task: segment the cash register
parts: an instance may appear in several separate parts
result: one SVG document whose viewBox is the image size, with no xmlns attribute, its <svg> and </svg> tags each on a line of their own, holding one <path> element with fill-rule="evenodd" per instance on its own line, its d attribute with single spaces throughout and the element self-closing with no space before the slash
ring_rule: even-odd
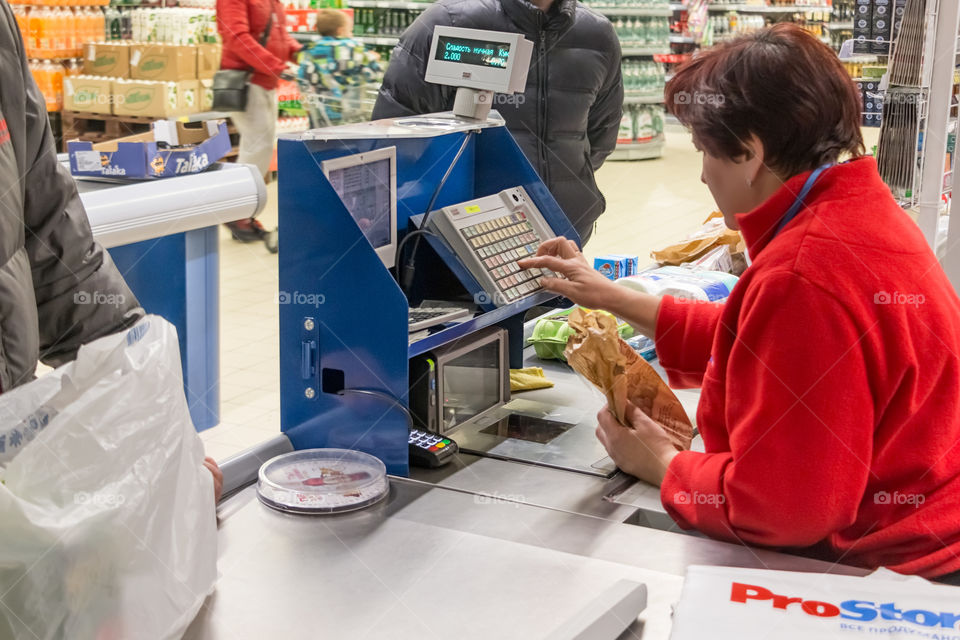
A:
<svg viewBox="0 0 960 640">
<path fill-rule="evenodd" d="M 509 370 L 523 362 L 523 319 L 526 311 L 555 298 L 540 285 L 548 271 L 519 269 L 518 261 L 536 253 L 541 243 L 559 235 L 578 241 L 574 228 L 495 112 L 489 112 L 492 91 L 519 91 L 524 89 L 533 45 L 521 35 L 436 26 L 427 69 L 427 80 L 459 87 L 453 112 L 331 127 L 282 138 L 278 148 L 285 175 L 280 184 L 280 291 L 321 292 L 325 303 L 311 306 L 298 302 L 317 298 L 294 296 L 280 310 L 281 374 L 281 428 L 296 448 L 335 447 L 363 450 L 383 459 L 389 473 L 406 475 L 410 460 L 427 451 L 436 465 L 458 442 L 464 450 L 603 475 L 613 472 L 587 418 L 571 412 L 561 415 L 546 403 L 510 398 Z"/>
</svg>

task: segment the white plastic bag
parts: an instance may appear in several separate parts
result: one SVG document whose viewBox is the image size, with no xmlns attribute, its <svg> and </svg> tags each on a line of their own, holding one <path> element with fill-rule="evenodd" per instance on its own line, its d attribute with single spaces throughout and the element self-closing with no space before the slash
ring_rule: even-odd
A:
<svg viewBox="0 0 960 640">
<path fill-rule="evenodd" d="M 184 395 L 176 329 L 161 317 L 149 316 L 128 331 L 103 338 L 81 348 L 77 360 L 0 397 L 0 638 L 117 640 L 180 638 L 216 582 L 217 538 L 213 483 L 210 472 L 202 466 L 204 449 L 192 425 Z"/>
</svg>

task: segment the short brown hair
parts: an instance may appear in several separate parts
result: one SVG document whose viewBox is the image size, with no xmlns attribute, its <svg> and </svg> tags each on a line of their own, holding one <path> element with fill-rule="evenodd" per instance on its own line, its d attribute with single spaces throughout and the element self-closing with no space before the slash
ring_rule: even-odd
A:
<svg viewBox="0 0 960 640">
<path fill-rule="evenodd" d="M 316 31 L 322 36 L 336 36 L 340 30 L 348 25 L 348 20 L 347 16 L 343 11 L 335 9 L 319 9 L 316 15 Z"/>
<path fill-rule="evenodd" d="M 703 52 L 681 67 L 665 88 L 667 109 L 692 131 L 697 142 L 714 157 L 740 158 L 748 154 L 744 142 L 753 134 L 762 142 L 767 166 L 784 179 L 837 160 L 846 154 L 856 157 L 865 151 L 861 131 L 861 99 L 856 87 L 834 52 L 814 36 L 793 24 L 783 23 L 738 38 Z"/>
</svg>

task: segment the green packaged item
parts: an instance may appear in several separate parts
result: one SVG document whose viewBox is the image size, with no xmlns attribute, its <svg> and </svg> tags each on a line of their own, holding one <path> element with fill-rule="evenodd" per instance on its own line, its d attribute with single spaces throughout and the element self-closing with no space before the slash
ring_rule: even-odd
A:
<svg viewBox="0 0 960 640">
<path fill-rule="evenodd" d="M 564 351 L 569 338 L 575 332 L 569 325 L 567 321 L 570 313 L 576 306 L 541 319 L 537 321 L 532 334 L 528 341 L 533 347 L 539 359 L 544 360 L 555 359 L 565 361 Z M 634 330 L 629 324 L 622 322 L 617 325 L 620 338 L 627 339 L 633 336 Z"/>
</svg>

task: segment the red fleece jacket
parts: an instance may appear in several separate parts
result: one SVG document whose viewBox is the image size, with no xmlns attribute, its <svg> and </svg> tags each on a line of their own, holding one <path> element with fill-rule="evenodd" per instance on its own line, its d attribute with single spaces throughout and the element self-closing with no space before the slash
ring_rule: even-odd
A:
<svg viewBox="0 0 960 640">
<path fill-rule="evenodd" d="M 682 452 L 669 466 L 661 491 L 662 504 L 679 524 L 721 539 L 775 547 L 817 547 L 845 563 L 934 577 L 960 568 L 960 301 L 914 221 L 894 202 L 872 158 L 863 158 L 826 170 L 808 196 L 804 210 L 773 239 L 773 231 L 810 174 L 795 176 L 762 206 L 737 218 L 753 261 L 725 304 L 693 304 L 665 297 L 659 312 L 656 340 L 659 357 L 674 386 L 703 387 L 697 417 L 707 453 Z"/>
<path fill-rule="evenodd" d="M 286 61 L 291 60 L 301 47 L 286 30 L 286 20 L 282 3 L 278 0 L 217 0 L 217 11 L 218 29 L 223 41 L 221 69 L 253 70 L 251 82 L 271 91 L 277 87 L 280 73 L 284 70 Z M 259 44 L 272 11 L 274 15 L 270 34 L 264 47 Z"/>
</svg>

